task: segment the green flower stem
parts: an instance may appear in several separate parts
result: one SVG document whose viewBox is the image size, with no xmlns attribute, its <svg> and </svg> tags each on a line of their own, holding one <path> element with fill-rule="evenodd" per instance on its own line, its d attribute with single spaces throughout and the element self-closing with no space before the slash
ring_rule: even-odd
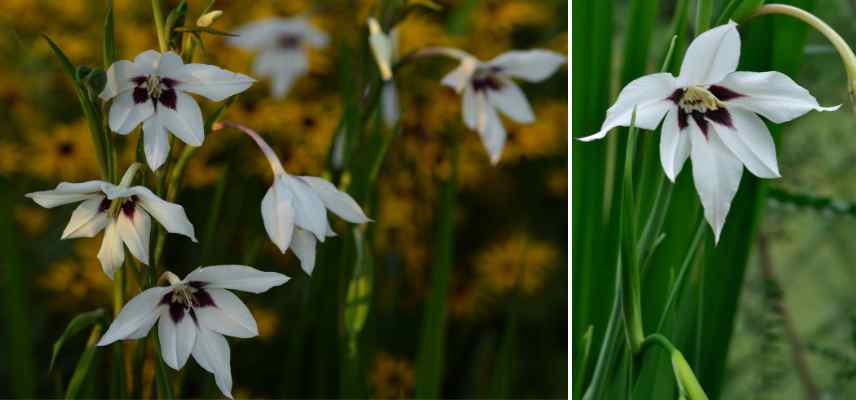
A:
<svg viewBox="0 0 856 400">
<path fill-rule="evenodd" d="M 652 345 L 657 345 L 670 354 L 672 364 L 673 372 L 679 388 L 680 398 L 685 398 L 691 400 L 708 400 L 708 397 L 699 383 L 694 373 L 680 351 L 664 336 L 660 334 L 652 334 L 645 338 L 641 349 L 644 350 L 648 348 Z"/>
<path fill-rule="evenodd" d="M 636 231 L 636 215 L 633 186 L 633 165 L 638 129 L 635 125 L 635 110 L 631 122 L 631 128 L 628 134 L 622 192 L 620 237 L 621 241 L 620 261 L 621 265 L 622 309 L 624 317 L 625 326 L 632 352 L 636 354 L 639 350 L 644 338 L 641 314 L 641 306 L 640 283 Z"/>
<path fill-rule="evenodd" d="M 696 36 L 708 30 L 711 22 L 713 10 L 713 0 L 698 0 L 696 10 L 696 21 L 695 19 Z"/>
<path fill-rule="evenodd" d="M 159 45 L 161 53 L 168 50 L 168 45 L 166 35 L 164 28 L 164 20 L 160 0 L 152 0 L 152 5 L 153 17 Z"/>
<path fill-rule="evenodd" d="M 662 331 L 665 324 L 666 319 L 680 294 L 684 286 L 684 282 L 691 265 L 704 233 L 706 226 L 704 219 L 700 219 L 696 232 L 685 257 L 682 263 L 680 271 L 674 284 L 673 284 L 657 326 L 657 331 Z"/>
<path fill-rule="evenodd" d="M 854 109 L 856 113 L 856 76 L 856 56 L 851 48 L 843 38 L 833 29 L 819 18 L 808 12 L 799 8 L 793 6 L 781 4 L 767 4 L 758 8 L 752 16 L 753 17 L 778 14 L 792 17 L 806 23 L 827 38 L 836 50 L 843 61 L 848 80 L 848 90 Z"/>
</svg>

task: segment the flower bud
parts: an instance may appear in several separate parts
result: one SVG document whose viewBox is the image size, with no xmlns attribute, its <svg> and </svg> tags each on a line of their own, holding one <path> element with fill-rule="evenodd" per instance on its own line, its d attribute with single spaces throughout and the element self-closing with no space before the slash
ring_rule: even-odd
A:
<svg viewBox="0 0 856 400">
<path fill-rule="evenodd" d="M 213 24 L 213 22 L 224 13 L 220 10 L 215 10 L 202 15 L 196 20 L 196 25 L 203 28 L 208 27 Z"/>
<path fill-rule="evenodd" d="M 708 400 L 708 398 L 698 381 L 695 375 L 680 351 L 675 350 L 671 351 L 671 357 L 673 372 L 681 390 L 682 394 L 686 394 L 685 398 L 689 400 Z"/>
</svg>

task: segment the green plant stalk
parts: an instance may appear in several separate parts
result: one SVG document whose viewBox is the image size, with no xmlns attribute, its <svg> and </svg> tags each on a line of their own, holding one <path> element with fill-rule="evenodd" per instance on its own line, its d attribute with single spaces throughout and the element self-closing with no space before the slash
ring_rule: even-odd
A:
<svg viewBox="0 0 856 400">
<path fill-rule="evenodd" d="M 168 51 L 168 45 L 166 35 L 163 15 L 160 0 L 152 0 L 151 4 L 152 4 L 153 17 L 159 46 L 162 53 Z"/>
<path fill-rule="evenodd" d="M 121 399 L 126 397 L 125 371 L 124 356 L 122 349 L 124 343 L 118 342 L 113 344 L 113 362 L 112 371 L 113 375 L 111 395 L 112 397 Z M 128 268 L 131 268 L 130 262 L 127 261 L 129 257 L 126 257 L 125 265 L 121 269 L 115 276 L 113 284 L 113 303 L 114 319 L 117 317 L 124 304 L 124 293 L 126 284 Z"/>
<path fill-rule="evenodd" d="M 66 391 L 65 398 L 70 399 L 79 398 L 86 378 L 90 371 L 90 367 L 94 360 L 97 350 L 96 343 L 101 335 L 102 325 L 96 325 L 92 329 L 85 348 L 79 359 Z"/>
<path fill-rule="evenodd" d="M 643 345 L 643 350 L 648 348 L 652 345 L 658 345 L 670 355 L 672 362 L 673 371 L 679 390 L 681 398 L 687 398 L 690 400 L 708 400 L 708 398 L 682 354 L 666 337 L 660 334 L 652 334 L 645 338 Z"/>
<path fill-rule="evenodd" d="M 584 400 L 598 400 L 602 398 L 606 386 L 605 381 L 609 372 L 607 371 L 612 363 L 616 353 L 623 324 L 621 309 L 621 286 L 620 281 L 615 284 L 616 292 L 613 297 L 614 297 L 612 308 L 601 346 L 592 376 L 591 381 L 582 398 Z M 616 276 L 621 277 L 619 272 Z"/>
<path fill-rule="evenodd" d="M 431 275 L 430 289 L 425 305 L 422 327 L 422 332 L 416 366 L 416 377 L 415 398 L 437 398 L 441 397 L 444 356 L 446 308 L 446 299 L 450 272 L 454 251 L 454 230 L 455 204 L 457 193 L 457 182 L 459 147 L 458 141 L 454 136 L 450 151 L 452 170 L 450 178 L 442 184 L 438 221 L 438 238 Z"/>
<path fill-rule="evenodd" d="M 698 227 L 685 257 L 681 265 L 680 271 L 675 281 L 670 290 L 669 295 L 657 326 L 656 332 L 662 332 L 666 320 L 682 291 L 689 270 L 695 257 L 696 252 L 702 240 L 703 236 L 706 231 L 706 223 L 703 219 L 698 222 Z"/>
<path fill-rule="evenodd" d="M 637 251 L 636 228 L 636 216 L 633 186 L 633 163 L 638 129 L 635 125 L 635 110 L 631 120 L 631 127 L 628 135 L 623 182 L 622 194 L 620 231 L 621 242 L 620 261 L 621 266 L 622 308 L 626 330 L 632 353 L 637 354 L 644 339 L 641 311 L 640 276 Z"/>
<path fill-rule="evenodd" d="M 713 11 L 713 0 L 698 0 L 697 4 L 695 26 L 696 30 L 695 32 L 696 36 L 700 35 L 709 29 L 711 23 Z"/>
</svg>

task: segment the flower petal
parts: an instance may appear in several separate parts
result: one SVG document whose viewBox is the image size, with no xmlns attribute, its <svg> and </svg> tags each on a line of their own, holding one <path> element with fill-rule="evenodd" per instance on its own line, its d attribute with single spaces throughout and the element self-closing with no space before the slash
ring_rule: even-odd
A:
<svg viewBox="0 0 856 400">
<path fill-rule="evenodd" d="M 102 202 L 105 198 L 104 196 L 96 196 L 81 203 L 72 214 L 69 222 L 62 234 L 61 239 L 85 237 L 92 237 L 105 227 L 108 221 L 104 210 L 100 210 Z"/>
<path fill-rule="evenodd" d="M 566 58 L 562 55 L 552 51 L 540 49 L 534 49 L 530 50 L 516 50 L 507 52 L 486 63 L 489 67 L 499 67 L 498 73 L 532 82 L 536 82 L 544 80 L 554 73 L 559 67 L 566 63 Z"/>
<path fill-rule="evenodd" d="M 203 143 L 204 137 L 204 133 L 202 113 L 196 101 L 190 96 L 177 90 L 175 92 L 177 99 L 175 110 L 161 104 L 155 114 L 161 124 L 181 140 L 187 144 L 193 146 L 199 146 Z"/>
<path fill-rule="evenodd" d="M 133 62 L 134 66 L 145 75 L 152 75 L 157 73 L 159 61 L 161 57 L 161 53 L 151 49 L 145 51 L 141 53 L 136 56 Z"/>
<path fill-rule="evenodd" d="M 506 131 L 496 110 L 487 103 L 483 96 L 476 97 L 481 103 L 476 129 L 493 165 L 497 164 L 500 159 L 507 137 Z"/>
<path fill-rule="evenodd" d="M 261 211 L 265 229 L 270 238 L 280 250 L 283 254 L 287 250 L 291 242 L 294 229 L 295 219 L 295 213 L 290 192 L 275 183 L 268 190 L 262 200 Z"/>
<path fill-rule="evenodd" d="M 311 277 L 314 266 L 316 254 L 316 246 L 317 240 L 315 236 L 311 233 L 302 229 L 296 229 L 292 242 L 291 249 L 300 261 L 302 269 Z"/>
<path fill-rule="evenodd" d="M 153 287 L 142 292 L 125 304 L 98 343 L 97 346 L 104 346 L 119 340 L 128 338 L 150 322 L 152 315 L 159 315 L 158 305 L 165 294 L 172 289 L 168 287 Z"/>
<path fill-rule="evenodd" d="M 293 196 L 293 204 L 295 212 L 295 226 L 308 230 L 314 234 L 319 240 L 323 242 L 325 237 L 327 225 L 327 218 L 325 204 L 308 183 L 300 179 L 289 176 L 284 176 L 277 180 L 277 184 L 287 188 Z"/>
<path fill-rule="evenodd" d="M 392 77 L 392 70 L 391 65 L 392 55 L 392 51 L 390 39 L 382 30 L 380 25 L 375 18 L 371 17 L 368 19 L 369 35 L 369 43 L 383 81 L 389 81 Z"/>
<path fill-rule="evenodd" d="M 120 60 L 113 63 L 106 71 L 107 82 L 99 97 L 101 100 L 106 101 L 129 89 L 133 88 L 134 84 L 131 79 L 145 74 L 131 62 L 127 60 Z"/>
<path fill-rule="evenodd" d="M 96 192 L 100 192 L 105 185 L 111 185 L 106 182 L 94 180 L 80 183 L 74 183 L 62 182 L 53 190 L 40 191 L 28 193 L 24 196 L 29 198 L 42 207 L 47 208 L 51 208 L 63 205 L 86 200 L 99 196 Z"/>
<path fill-rule="evenodd" d="M 722 81 L 716 84 L 741 95 L 724 102 L 730 106 L 736 106 L 759 114 L 776 123 L 783 123 L 799 117 L 812 110 L 821 111 L 835 111 L 841 106 L 829 107 L 822 107 L 810 93 L 786 75 L 775 71 L 769 72 L 735 72 L 730 74 Z"/>
<path fill-rule="evenodd" d="M 470 87 L 467 87 L 462 94 L 462 115 L 465 126 L 471 129 L 476 129 L 481 109 L 486 103 L 483 94 L 477 92 Z"/>
<path fill-rule="evenodd" d="M 116 224 L 115 220 L 111 219 L 108 223 L 103 235 L 101 247 L 97 255 L 105 274 L 112 280 L 115 271 L 122 266 L 124 259 L 124 250 L 120 236 Z"/>
<path fill-rule="evenodd" d="M 209 289 L 205 288 L 206 292 L 210 295 L 214 303 L 214 306 L 202 307 L 195 307 L 194 312 L 200 325 L 205 328 L 224 335 L 242 338 L 248 338 L 258 336 L 258 328 L 255 320 L 247 307 L 235 294 L 223 289 Z"/>
<path fill-rule="evenodd" d="M 513 120 L 519 123 L 531 123 L 535 121 L 535 116 L 527 99 L 524 93 L 514 82 L 509 79 L 503 79 L 499 90 L 488 90 L 487 97 L 490 104 Z"/>
<path fill-rule="evenodd" d="M 444 85 L 453 89 L 458 93 L 462 92 L 465 88 L 471 87 L 470 82 L 473 75 L 476 69 L 480 64 L 474 57 L 467 55 L 467 57 L 461 59 L 460 65 L 443 77 L 441 83 Z"/>
<path fill-rule="evenodd" d="M 290 279 L 286 276 L 279 273 L 262 271 L 248 266 L 236 265 L 220 265 L 197 268 L 184 278 L 184 282 L 191 282 L 196 281 L 205 283 L 205 290 L 219 288 L 236 290 L 254 293 L 262 293 L 273 287 L 281 285 Z"/>
<path fill-rule="evenodd" d="M 741 42 L 736 23 L 730 22 L 707 31 L 695 38 L 688 48 L 683 60 L 678 81 L 681 87 L 712 84 L 720 81 L 727 75 L 735 71 L 738 65 Z"/>
<path fill-rule="evenodd" d="M 391 81 L 384 84 L 381 93 L 381 110 L 384 123 L 387 128 L 393 128 L 398 122 L 400 118 L 400 109 L 399 105 L 398 92 L 394 81 Z"/>
<path fill-rule="evenodd" d="M 156 171 L 161 166 L 162 166 L 168 157 L 170 149 L 167 130 L 160 122 L 159 118 L 149 118 L 143 123 L 144 143 L 144 152 L 146 157 L 147 163 L 152 171 Z"/>
<path fill-rule="evenodd" d="M 231 392 L 232 384 L 232 380 L 230 364 L 230 350 L 226 338 L 217 333 L 204 328 L 200 328 L 197 333 L 196 343 L 192 351 L 193 356 L 202 367 L 215 375 L 215 380 L 218 387 L 225 396 L 231 399 L 233 398 Z"/>
<path fill-rule="evenodd" d="M 253 64 L 254 75 L 271 77 L 272 93 L 274 97 L 280 99 L 285 97 L 296 79 L 305 74 L 308 70 L 308 60 L 303 49 L 297 49 L 293 50 L 281 50 L 265 51 L 259 54 Z"/>
<path fill-rule="evenodd" d="M 711 124 L 719 137 L 726 147 L 745 165 L 747 169 L 755 175 L 762 178 L 776 178 L 780 177 L 776 156 L 775 144 L 765 123 L 756 115 L 752 112 L 733 107 L 728 108 L 733 127 L 729 127 L 715 122 Z"/>
<path fill-rule="evenodd" d="M 667 177 L 674 182 L 682 167 L 689 155 L 690 151 L 690 143 L 689 130 L 680 130 L 678 123 L 678 111 L 676 107 L 667 113 L 661 129 L 660 148 L 660 154 L 661 164 Z"/>
<path fill-rule="evenodd" d="M 635 125 L 641 129 L 654 130 L 666 114 L 675 104 L 669 98 L 678 88 L 675 78 L 670 73 L 657 73 L 638 78 L 630 83 L 621 90 L 616 101 L 607 111 L 606 118 L 599 132 L 578 139 L 584 141 L 589 141 L 603 138 L 612 129 L 619 126 L 629 126 L 635 108 L 636 110 L 636 121 Z"/>
<path fill-rule="evenodd" d="M 154 106 L 152 100 L 147 96 L 144 102 L 140 103 L 135 102 L 133 91 L 125 91 L 118 95 L 112 104 L 109 111 L 109 126 L 112 131 L 124 135 L 128 134 L 142 122 L 151 117 L 155 112 Z"/>
<path fill-rule="evenodd" d="M 692 168 L 694 182 L 704 208 L 704 215 L 714 232 L 716 243 L 718 241 L 733 199 L 738 189 L 742 174 L 743 165 L 722 142 L 716 134 L 709 134 L 706 139 L 694 121 L 691 120 L 685 133 L 690 135 Z"/>
<path fill-rule="evenodd" d="M 183 81 L 187 76 L 184 69 L 184 63 L 181 57 L 176 53 L 172 51 L 168 51 L 163 53 L 158 62 L 157 75 L 161 77 L 169 77 L 181 81 Z"/>
<path fill-rule="evenodd" d="M 178 322 L 173 321 L 168 307 L 162 307 L 158 325 L 158 334 L 161 347 L 161 355 L 165 363 L 172 368 L 177 370 L 183 367 L 190 355 L 196 342 L 197 328 L 192 317 L 186 312 Z"/>
<path fill-rule="evenodd" d="M 151 220 L 148 214 L 139 207 L 135 206 L 133 208 L 129 207 L 122 207 L 119 213 L 116 224 L 119 235 L 133 256 L 145 265 L 149 265 L 149 244 L 151 228 Z"/>
<path fill-rule="evenodd" d="M 320 198 L 325 207 L 348 222 L 359 224 L 365 223 L 371 221 L 364 213 L 355 200 L 345 192 L 338 190 L 338 188 L 330 182 L 321 178 L 309 176 L 301 176 L 300 179 L 311 187 L 311 188 Z"/>
<path fill-rule="evenodd" d="M 226 70 L 215 66 L 203 64 L 189 64 L 184 66 L 184 73 L 192 78 L 190 81 L 179 83 L 178 88 L 183 91 L 200 95 L 214 101 L 221 101 L 229 97 L 244 91 L 252 85 L 255 80 L 246 75 Z"/>
<path fill-rule="evenodd" d="M 160 317 L 160 313 L 154 311 L 151 316 L 147 319 L 134 331 L 125 338 L 134 340 L 143 338 L 147 336 L 154 324 L 158 319 Z"/>
<path fill-rule="evenodd" d="M 139 197 L 139 204 L 170 233 L 179 234 L 189 237 L 192 241 L 197 242 L 193 226 L 187 217 L 182 206 L 180 205 L 168 202 L 160 198 L 152 192 L 148 188 L 140 186 L 130 187 L 129 191 Z"/>
</svg>

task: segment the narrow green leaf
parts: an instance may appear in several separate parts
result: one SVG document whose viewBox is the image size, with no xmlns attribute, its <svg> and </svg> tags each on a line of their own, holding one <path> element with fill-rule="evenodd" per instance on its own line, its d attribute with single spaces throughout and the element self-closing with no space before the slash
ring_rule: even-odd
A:
<svg viewBox="0 0 856 400">
<path fill-rule="evenodd" d="M 579 339 L 581 342 L 581 348 L 582 354 L 580 363 L 575 366 L 573 381 L 572 399 L 580 399 L 582 391 L 582 376 L 587 369 L 588 362 L 591 352 L 591 346 L 593 330 L 593 326 L 590 325 L 586 330 L 583 336 Z"/>
<path fill-rule="evenodd" d="M 114 27 L 113 4 L 113 0 L 108 0 L 107 10 L 105 19 L 104 28 L 103 55 L 103 61 L 105 70 L 111 66 L 115 60 L 116 49 Z"/>
<path fill-rule="evenodd" d="M 49 371 L 52 371 L 56 359 L 63 346 L 68 339 L 76 335 L 81 331 L 101 321 L 103 322 L 107 315 L 106 310 L 100 308 L 95 310 L 79 314 L 70 321 L 62 335 L 58 338 L 54 344 L 51 358 L 49 366 Z"/>
<path fill-rule="evenodd" d="M 78 361 L 77 365 L 69 382 L 66 392 L 65 399 L 70 399 L 81 398 L 83 395 L 82 391 L 88 375 L 93 364 L 98 348 L 96 344 L 101 335 L 102 329 L 102 325 L 95 325 L 92 329 L 86 346 Z"/>
<path fill-rule="evenodd" d="M 77 78 L 76 69 L 67 57 L 57 45 L 46 34 L 42 34 L 43 38 L 45 39 L 66 73 L 75 83 L 75 84 L 79 89 L 79 82 Z"/>
</svg>

